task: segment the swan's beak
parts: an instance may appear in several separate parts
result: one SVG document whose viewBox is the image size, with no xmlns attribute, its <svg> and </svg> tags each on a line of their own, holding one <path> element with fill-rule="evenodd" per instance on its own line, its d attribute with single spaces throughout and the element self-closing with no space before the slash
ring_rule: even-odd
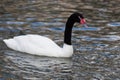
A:
<svg viewBox="0 0 120 80">
<path fill-rule="evenodd" d="M 88 27 L 86 23 L 86 20 L 84 18 L 80 20 L 80 24 L 81 24 L 85 27 L 87 28 Z"/>
</svg>

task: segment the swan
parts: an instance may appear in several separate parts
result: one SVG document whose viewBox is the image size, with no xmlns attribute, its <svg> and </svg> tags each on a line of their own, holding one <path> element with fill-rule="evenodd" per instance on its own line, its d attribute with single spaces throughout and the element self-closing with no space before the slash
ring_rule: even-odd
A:
<svg viewBox="0 0 120 80">
<path fill-rule="evenodd" d="M 73 46 L 71 44 L 71 39 L 72 29 L 75 22 L 77 22 L 84 25 L 86 24 L 86 22 L 82 14 L 81 14 L 77 12 L 72 14 L 71 14 L 66 23 L 66 25 L 64 35 L 64 43 L 62 48 L 58 46 L 55 42 L 50 39 L 46 37 L 34 34 L 30 34 L 17 36 L 14 37 L 9 39 L 4 39 L 3 41 L 7 46 L 8 47 L 14 50 L 22 52 L 31 54 L 36 55 L 44 56 L 55 57 L 71 57 L 73 53 Z"/>
</svg>

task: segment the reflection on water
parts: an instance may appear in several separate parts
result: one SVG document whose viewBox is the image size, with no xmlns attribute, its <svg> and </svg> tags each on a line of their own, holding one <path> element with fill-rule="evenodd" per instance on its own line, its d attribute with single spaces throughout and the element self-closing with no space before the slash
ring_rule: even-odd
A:
<svg viewBox="0 0 120 80">
<path fill-rule="evenodd" d="M 120 1 L 118 0 L 114 1 L 96 0 L 82 0 L 84 1 L 76 0 L 61 0 L 57 1 L 53 0 L 49 1 L 45 0 L 24 0 L 16 1 L 12 0 L 8 1 L 9 0 L 0 1 L 0 46 L 0 59 L 1 57 L 0 66 L 0 80 L 56 80 L 120 80 L 119 74 L 120 72 L 119 66 L 120 64 L 120 54 L 119 56 L 120 48 L 120 13 L 120 4 L 119 6 Z M 75 24 L 75 26 L 73 29 L 73 35 L 72 40 L 75 52 L 72 58 L 53 58 L 37 56 L 22 53 L 8 49 L 2 41 L 5 38 L 9 38 L 14 36 L 21 35 L 21 31 L 25 34 L 38 34 L 50 37 L 52 39 L 58 44 L 61 46 L 63 41 L 63 35 L 65 23 L 69 15 L 73 13 L 74 12 L 79 12 L 83 13 L 85 17 L 87 22 L 88 28 L 81 27 L 83 26 L 81 25 Z"/>
<path fill-rule="evenodd" d="M 19 74 L 17 75 L 21 74 L 21 77 L 22 75 L 24 79 L 43 79 L 48 78 L 46 79 L 51 79 L 51 77 L 54 77 L 56 79 L 62 78 L 66 78 L 68 75 L 69 74 L 71 73 L 71 60 L 67 58 L 68 59 L 64 58 L 55 58 L 43 57 L 30 55 L 12 51 L 6 51 L 5 54 L 7 59 L 13 61 L 11 62 L 15 65 L 8 66 L 10 65 L 5 66 L 5 68 L 10 69 L 12 69 L 12 73 L 15 74 Z M 65 75 L 61 77 L 59 73 L 62 73 L 62 75 Z M 41 76 L 43 77 L 40 77 Z"/>
</svg>

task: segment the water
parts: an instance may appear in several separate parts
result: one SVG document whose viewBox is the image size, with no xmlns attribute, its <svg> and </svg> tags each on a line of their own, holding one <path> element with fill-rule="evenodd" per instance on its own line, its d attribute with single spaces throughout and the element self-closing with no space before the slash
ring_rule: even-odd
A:
<svg viewBox="0 0 120 80">
<path fill-rule="evenodd" d="M 29 0 L 21 1 L 11 0 L 9 1 L 5 0 L 0 2 L 1 6 L 0 7 L 0 57 L 0 80 L 120 80 L 120 44 L 120 10 L 119 0 L 114 1 L 94 0 L 86 0 L 82 1 L 78 0 L 61 0 L 57 1 L 53 0 L 49 1 L 45 0 Z M 69 15 L 73 13 L 74 12 L 79 12 L 83 13 L 89 27 L 88 28 L 84 28 L 83 26 L 77 24 L 76 23 L 74 28 L 73 29 L 73 34 L 72 41 L 74 48 L 74 53 L 72 57 L 70 58 L 55 58 L 36 56 L 23 53 L 8 49 L 2 41 L 4 38 L 8 38 L 19 35 L 21 34 L 21 30 L 23 34 L 38 34 L 46 36 L 50 38 L 55 41 L 58 45 L 62 46 L 63 39 L 63 35 L 65 23 Z"/>
</svg>

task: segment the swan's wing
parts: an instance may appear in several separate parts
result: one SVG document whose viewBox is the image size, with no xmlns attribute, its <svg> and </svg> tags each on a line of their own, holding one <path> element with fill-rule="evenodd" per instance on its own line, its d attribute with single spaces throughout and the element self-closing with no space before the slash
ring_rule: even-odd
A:
<svg viewBox="0 0 120 80">
<path fill-rule="evenodd" d="M 50 39 L 46 37 L 38 35 L 29 35 L 25 36 L 29 39 L 29 42 L 33 44 L 34 45 L 35 45 L 40 48 L 47 49 L 51 49 L 60 48 L 57 44 Z"/>
<path fill-rule="evenodd" d="M 25 52 L 27 53 L 39 55 L 51 56 L 55 55 L 54 56 L 62 52 L 62 48 L 61 48 L 55 43 L 50 39 L 42 36 L 36 35 L 22 35 L 24 36 L 19 36 L 12 38 L 14 39 L 8 39 L 3 41 L 6 43 L 8 47 L 18 51 Z"/>
</svg>

